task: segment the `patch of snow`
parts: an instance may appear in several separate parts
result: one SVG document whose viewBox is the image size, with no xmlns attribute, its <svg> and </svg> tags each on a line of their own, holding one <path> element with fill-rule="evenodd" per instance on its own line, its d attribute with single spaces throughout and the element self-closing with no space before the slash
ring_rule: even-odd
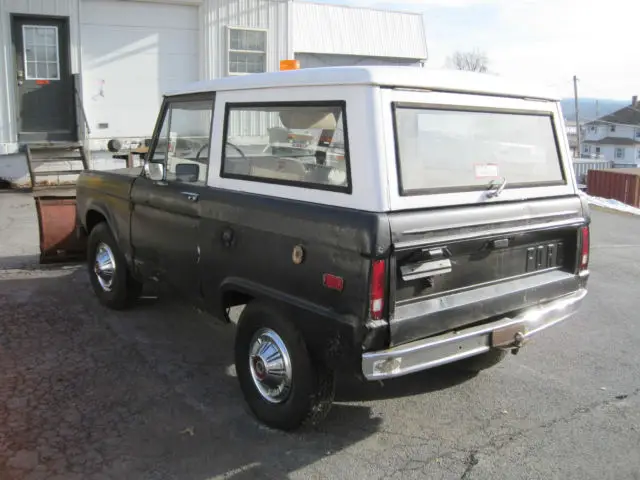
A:
<svg viewBox="0 0 640 480">
<path fill-rule="evenodd" d="M 614 210 L 632 214 L 635 215 L 640 215 L 640 208 L 633 207 L 617 200 L 591 196 L 583 192 L 579 193 L 586 198 L 588 202 L 593 205 Z"/>
</svg>

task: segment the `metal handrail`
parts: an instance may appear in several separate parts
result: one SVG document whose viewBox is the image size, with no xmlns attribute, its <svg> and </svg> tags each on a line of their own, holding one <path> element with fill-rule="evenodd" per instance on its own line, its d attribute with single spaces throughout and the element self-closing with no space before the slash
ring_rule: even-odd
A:
<svg viewBox="0 0 640 480">
<path fill-rule="evenodd" d="M 83 102 L 76 85 L 74 85 L 74 91 L 80 107 L 87 132 L 90 136 L 91 130 L 89 124 Z"/>
</svg>

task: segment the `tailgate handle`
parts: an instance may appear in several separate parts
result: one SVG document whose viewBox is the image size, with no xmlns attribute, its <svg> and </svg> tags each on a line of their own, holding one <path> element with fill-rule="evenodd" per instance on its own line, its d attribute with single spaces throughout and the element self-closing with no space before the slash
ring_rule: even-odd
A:
<svg viewBox="0 0 640 480">
<path fill-rule="evenodd" d="M 449 273 L 452 271 L 452 266 L 451 261 L 448 259 L 441 259 L 424 262 L 405 265 L 400 268 L 403 281 L 407 281 Z"/>
<path fill-rule="evenodd" d="M 495 249 L 500 249 L 509 247 L 510 242 L 510 238 L 503 238 L 501 239 L 496 239 L 490 242 L 490 245 Z"/>
</svg>

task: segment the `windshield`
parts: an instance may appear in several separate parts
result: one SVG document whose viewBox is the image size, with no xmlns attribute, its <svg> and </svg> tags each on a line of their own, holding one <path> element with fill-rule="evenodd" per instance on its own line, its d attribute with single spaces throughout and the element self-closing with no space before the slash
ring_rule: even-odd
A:
<svg viewBox="0 0 640 480">
<path fill-rule="evenodd" d="M 402 195 L 454 191 L 484 190 L 506 181 L 506 188 L 560 184 L 565 183 L 561 168 L 551 115 L 534 113 L 528 114 L 506 112 L 449 110 L 397 105 L 395 112 L 398 164 Z"/>
</svg>

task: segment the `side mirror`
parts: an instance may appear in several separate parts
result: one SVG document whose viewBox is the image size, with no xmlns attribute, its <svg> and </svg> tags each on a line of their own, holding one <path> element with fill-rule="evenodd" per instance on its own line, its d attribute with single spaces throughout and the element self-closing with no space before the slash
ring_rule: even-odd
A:
<svg viewBox="0 0 640 480">
<path fill-rule="evenodd" d="M 160 181 L 164 180 L 164 164 L 160 163 L 152 163 L 145 160 L 144 167 L 144 172 L 147 177 L 154 181 Z"/>
</svg>

